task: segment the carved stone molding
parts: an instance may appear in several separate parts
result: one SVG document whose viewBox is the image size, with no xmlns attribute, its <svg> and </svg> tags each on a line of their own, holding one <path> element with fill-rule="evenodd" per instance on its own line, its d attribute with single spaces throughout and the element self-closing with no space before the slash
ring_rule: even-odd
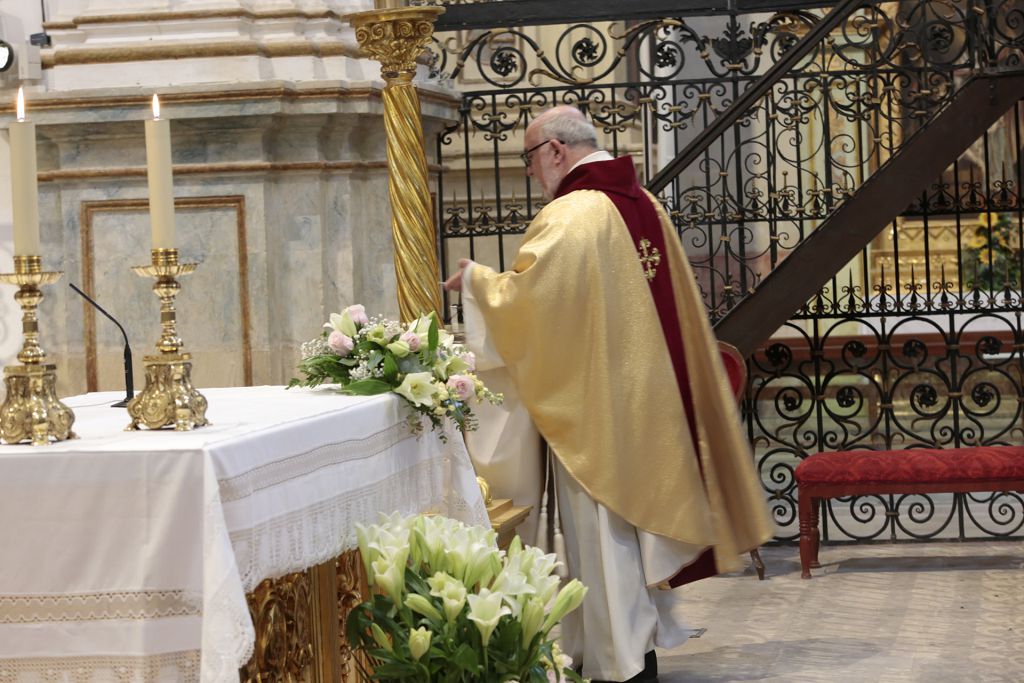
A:
<svg viewBox="0 0 1024 683">
<path fill-rule="evenodd" d="M 41 60 L 43 68 L 49 69 L 55 66 L 169 60 L 188 58 L 204 58 L 255 55 L 271 58 L 277 57 L 312 56 L 321 58 L 335 56 L 359 57 L 358 50 L 353 46 L 338 42 L 326 42 L 320 43 L 296 41 L 263 42 L 248 40 L 233 40 L 203 45 L 187 44 L 160 44 L 140 46 L 102 47 L 82 47 L 57 49 L 44 53 Z"/>
<path fill-rule="evenodd" d="M 160 93 L 161 104 L 201 104 L 271 100 L 293 101 L 320 100 L 336 102 L 382 99 L 382 92 L 377 88 L 319 87 L 296 88 L 284 86 L 272 86 L 259 88 L 219 89 L 202 89 L 193 91 Z M 152 94 L 116 94 L 101 93 L 95 96 L 57 97 L 40 96 L 32 102 L 32 110 L 48 110 L 95 109 L 109 107 L 139 107 L 145 109 L 151 102 Z M 420 100 L 433 104 L 448 107 L 458 106 L 460 100 L 452 95 L 430 90 L 418 90 Z M 15 111 L 14 102 L 0 102 L 0 114 L 13 115 Z"/>
</svg>

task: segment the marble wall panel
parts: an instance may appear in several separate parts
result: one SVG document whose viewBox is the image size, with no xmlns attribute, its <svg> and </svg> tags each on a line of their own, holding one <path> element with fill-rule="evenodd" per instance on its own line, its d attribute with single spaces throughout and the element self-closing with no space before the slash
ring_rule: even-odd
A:
<svg viewBox="0 0 1024 683">
<path fill-rule="evenodd" d="M 178 199 L 176 217 L 182 261 L 201 264 L 194 274 L 181 279 L 182 288 L 177 299 L 178 331 L 194 359 L 193 380 L 200 387 L 246 385 L 252 382 L 250 299 L 244 216 L 244 197 L 236 195 Z M 135 354 L 135 376 L 142 377 L 143 356 L 152 353 L 160 331 L 159 300 L 152 292 L 153 280 L 132 274 L 128 265 L 149 262 L 148 209 L 145 200 L 92 202 L 83 206 L 83 285 L 100 301 L 115 312 L 127 331 Z M 122 337 L 112 324 L 86 309 L 84 331 L 87 390 L 116 390 L 123 386 Z"/>
</svg>

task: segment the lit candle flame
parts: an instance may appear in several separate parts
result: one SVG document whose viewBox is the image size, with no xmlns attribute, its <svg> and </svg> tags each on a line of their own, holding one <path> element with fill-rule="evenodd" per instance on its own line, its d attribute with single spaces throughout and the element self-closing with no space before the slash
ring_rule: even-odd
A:
<svg viewBox="0 0 1024 683">
<path fill-rule="evenodd" d="M 23 88 L 19 87 L 17 98 L 16 111 L 17 109 L 17 120 L 22 123 L 25 119 L 25 103 L 24 99 Z"/>
<path fill-rule="evenodd" d="M 153 116 L 155 120 L 160 118 L 160 105 L 158 97 L 155 93 L 153 96 L 152 103 Z"/>
</svg>

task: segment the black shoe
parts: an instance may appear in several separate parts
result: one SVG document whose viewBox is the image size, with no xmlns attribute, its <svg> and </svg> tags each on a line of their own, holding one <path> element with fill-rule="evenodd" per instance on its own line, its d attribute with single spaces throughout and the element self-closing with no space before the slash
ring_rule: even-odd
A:
<svg viewBox="0 0 1024 683">
<path fill-rule="evenodd" d="M 645 653 L 645 667 L 643 671 L 640 675 L 646 680 L 653 682 L 657 681 L 658 671 L 656 652 L 653 650 Z"/>
</svg>

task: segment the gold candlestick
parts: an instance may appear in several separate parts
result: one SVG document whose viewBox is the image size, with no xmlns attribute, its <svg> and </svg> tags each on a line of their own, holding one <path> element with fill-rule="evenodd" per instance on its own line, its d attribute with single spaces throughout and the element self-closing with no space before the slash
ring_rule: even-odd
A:
<svg viewBox="0 0 1024 683">
<path fill-rule="evenodd" d="M 34 446 L 47 445 L 52 437 L 56 442 L 76 437 L 71 430 L 74 420 L 73 412 L 56 398 L 56 365 L 45 363 L 46 356 L 38 341 L 39 331 L 37 308 L 43 297 L 40 286 L 55 283 L 63 272 L 42 271 L 40 255 L 14 256 L 15 273 L 0 274 L 0 282 L 20 286 L 15 298 L 23 312 L 23 346 L 17 357 L 21 364 L 4 367 L 6 397 L 0 408 L 0 439 L 9 444 L 16 444 L 29 439 Z"/>
<path fill-rule="evenodd" d="M 191 355 L 182 350 L 184 346 L 176 331 L 176 313 L 174 301 L 180 287 L 176 278 L 192 273 L 198 265 L 194 263 L 179 263 L 177 248 L 156 248 L 151 251 L 152 265 L 132 267 L 133 272 L 141 276 L 157 278 L 153 288 L 161 302 L 161 337 L 156 347 L 160 355 L 144 356 L 146 382 L 144 390 L 128 403 L 127 409 L 132 420 L 126 429 L 134 430 L 143 425 L 151 430 L 173 425 L 176 431 L 186 431 L 208 424 L 205 416 L 207 401 L 191 384 Z"/>
</svg>

